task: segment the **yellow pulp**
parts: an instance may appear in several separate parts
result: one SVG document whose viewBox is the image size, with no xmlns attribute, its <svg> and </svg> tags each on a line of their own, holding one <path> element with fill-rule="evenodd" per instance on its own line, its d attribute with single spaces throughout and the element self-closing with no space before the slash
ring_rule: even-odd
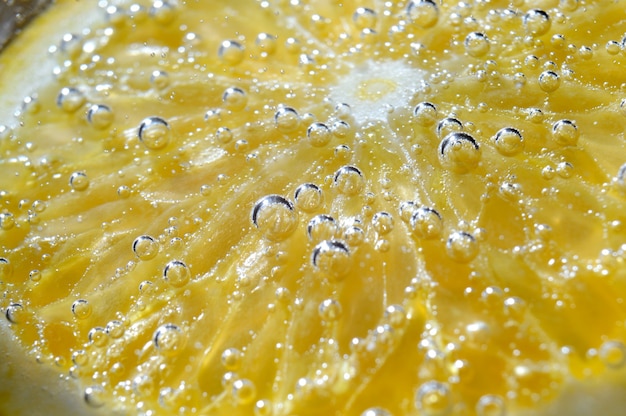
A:
<svg viewBox="0 0 626 416">
<path fill-rule="evenodd" d="M 0 306 L 5 315 L 3 344 L 17 344 L 19 354 L 62 377 L 68 394 L 83 401 L 71 413 L 170 415 L 513 415 L 584 402 L 568 411 L 615 413 L 626 382 L 626 167 L 625 1 L 560 0 L 467 1 L 288 0 L 124 1 L 59 1 L 0 56 L 0 174 Z M 20 366 L 3 377 L 0 407 L 29 414 L 38 409 L 36 401 L 15 404 L 10 386 Z M 4 365 L 20 358 L 12 354 L 3 356 Z"/>
</svg>

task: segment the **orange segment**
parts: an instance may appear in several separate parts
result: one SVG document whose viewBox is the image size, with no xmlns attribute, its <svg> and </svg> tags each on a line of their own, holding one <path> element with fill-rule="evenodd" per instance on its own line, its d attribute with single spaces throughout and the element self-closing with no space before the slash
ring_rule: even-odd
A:
<svg viewBox="0 0 626 416">
<path fill-rule="evenodd" d="M 425 0 L 399 2 L 223 1 L 58 2 L 0 55 L 4 75 L 0 108 L 0 305 L 6 318 L 2 321 L 0 410 L 41 413 L 41 402 L 57 413 L 250 415 L 430 415 L 619 414 L 626 385 L 625 161 L 624 35 L 620 24 L 626 17 L 622 2 L 474 2 L 451 4 Z M 42 387 L 38 402 L 10 392 L 20 382 L 21 388 Z M 40 66 L 32 60 L 48 51 Z M 67 28 L 58 26 L 71 15 Z"/>
</svg>

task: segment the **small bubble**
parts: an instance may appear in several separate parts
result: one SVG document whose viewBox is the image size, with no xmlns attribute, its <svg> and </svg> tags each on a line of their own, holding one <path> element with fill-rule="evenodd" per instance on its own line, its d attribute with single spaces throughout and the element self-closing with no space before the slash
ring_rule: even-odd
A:
<svg viewBox="0 0 626 416">
<path fill-rule="evenodd" d="M 79 299 L 74 301 L 71 307 L 72 312 L 74 316 L 78 319 L 85 319 L 92 315 L 92 308 L 88 301 L 83 299 Z"/>
<path fill-rule="evenodd" d="M 411 218 L 418 208 L 417 204 L 415 202 L 411 201 L 402 201 L 399 207 L 400 216 L 403 222 L 410 222 Z"/>
<path fill-rule="evenodd" d="M 295 109 L 288 107 L 281 107 L 275 114 L 274 118 L 277 128 L 281 131 L 287 133 L 295 131 L 298 127 L 300 123 L 300 117 Z"/>
<path fill-rule="evenodd" d="M 452 232 L 446 243 L 446 250 L 449 256 L 456 261 L 462 263 L 468 262 L 475 258 L 478 253 L 478 244 L 473 235 L 463 231 Z"/>
<path fill-rule="evenodd" d="M 67 88 L 62 88 L 60 92 L 57 97 L 57 106 L 66 112 L 71 113 L 76 112 L 85 102 L 85 98 L 83 94 L 76 88 L 66 87 Z"/>
<path fill-rule="evenodd" d="M 574 11 L 578 8 L 579 0 L 559 0 L 559 5 L 562 10 L 571 12 Z"/>
<path fill-rule="evenodd" d="M 383 408 L 377 407 L 373 407 L 375 408 L 369 408 L 362 412 L 360 416 L 391 416 L 390 412 Z"/>
<path fill-rule="evenodd" d="M 376 27 L 377 15 L 375 11 L 369 8 L 362 7 L 358 7 L 353 14 L 352 19 L 355 25 L 359 29 L 370 29 Z"/>
<path fill-rule="evenodd" d="M 165 267 L 163 273 L 164 278 L 171 286 L 176 287 L 182 287 L 189 281 L 190 277 L 190 273 L 189 269 L 185 263 L 181 261 L 177 260 L 173 260 L 168 263 Z"/>
<path fill-rule="evenodd" d="M 359 193 L 363 189 L 365 180 L 360 170 L 353 166 L 344 166 L 339 168 L 334 175 L 334 183 L 339 192 L 345 195 L 351 196 Z"/>
<path fill-rule="evenodd" d="M 541 109 L 537 108 L 529 108 L 527 112 L 527 119 L 531 122 L 537 124 L 539 124 L 543 122 L 544 116 L 543 112 Z"/>
<path fill-rule="evenodd" d="M 548 32 L 551 26 L 551 22 L 549 16 L 545 11 L 538 9 L 532 9 L 523 16 L 523 24 L 527 33 L 533 36 L 540 36 Z"/>
<path fill-rule="evenodd" d="M 255 226 L 263 233 L 264 237 L 271 241 L 282 241 L 291 235 L 297 226 L 298 222 L 298 216 L 291 202 L 279 195 L 268 195 L 257 201 L 252 211 L 251 218 Z"/>
<path fill-rule="evenodd" d="M 621 369 L 626 363 L 626 347 L 623 342 L 614 340 L 610 340 L 612 341 L 607 341 L 602 344 L 599 350 L 599 356 L 602 362 L 608 367 L 614 369 Z"/>
<path fill-rule="evenodd" d="M 247 379 L 238 379 L 233 382 L 232 387 L 232 395 L 236 402 L 241 405 L 251 403 L 255 399 L 256 395 L 256 387 L 253 382 Z"/>
<path fill-rule="evenodd" d="M 159 244 L 155 239 L 150 236 L 146 235 L 142 235 L 135 239 L 132 245 L 132 249 L 135 254 L 139 259 L 144 261 L 149 260 L 153 258 L 158 254 L 159 250 Z"/>
<path fill-rule="evenodd" d="M 170 23 L 176 18 L 177 12 L 175 5 L 167 1 L 159 0 L 155 0 L 152 5 L 150 9 L 150 14 L 158 23 L 162 25 L 166 25 Z"/>
<path fill-rule="evenodd" d="M 407 5 L 406 9 L 407 15 L 410 21 L 423 28 L 429 28 L 435 26 L 438 21 L 439 15 L 439 10 L 437 4 L 432 0 L 410 0 Z"/>
<path fill-rule="evenodd" d="M 233 133 L 232 132 L 229 128 L 225 127 L 219 127 L 216 132 L 216 136 L 219 142 L 223 143 L 221 144 L 226 144 L 232 141 L 233 137 Z"/>
<path fill-rule="evenodd" d="M 553 126 L 552 129 L 552 134 L 557 144 L 564 146 L 575 146 L 577 143 L 579 137 L 579 133 L 576 124 L 570 120 L 565 119 L 557 121 Z"/>
<path fill-rule="evenodd" d="M 89 180 L 87 176 L 84 172 L 75 172 L 70 175 L 69 184 L 72 189 L 76 191 L 83 191 L 87 189 L 89 185 Z"/>
<path fill-rule="evenodd" d="M 9 230 L 13 228 L 15 224 L 15 219 L 12 213 L 6 212 L 2 212 L 4 213 L 0 213 L 0 228 L 3 230 Z"/>
<path fill-rule="evenodd" d="M 524 142 L 521 133 L 516 129 L 510 127 L 506 127 L 499 130 L 493 138 L 495 146 L 499 153 L 505 156 L 512 156 L 517 154 L 524 149 Z"/>
<path fill-rule="evenodd" d="M 464 42 L 466 52 L 473 57 L 480 57 L 484 56 L 488 52 L 490 48 L 490 44 L 488 39 L 483 33 L 479 32 L 471 32 L 466 38 Z"/>
<path fill-rule="evenodd" d="M 236 370 L 240 367 L 243 354 L 239 349 L 235 348 L 227 348 L 222 352 L 221 359 L 222 364 L 227 370 L 232 371 Z"/>
<path fill-rule="evenodd" d="M 488 394 L 481 397 L 478 401 L 476 405 L 476 412 L 477 416 L 506 416 L 506 409 L 504 401 L 501 396 Z"/>
<path fill-rule="evenodd" d="M 420 386 L 416 394 L 416 408 L 425 416 L 445 415 L 449 412 L 451 405 L 450 393 L 447 385 L 443 383 L 435 381 L 428 381 Z"/>
<path fill-rule="evenodd" d="M 72 361 L 75 365 L 80 366 L 84 366 L 88 363 L 89 359 L 89 357 L 87 353 L 83 350 L 77 350 L 72 353 Z"/>
<path fill-rule="evenodd" d="M 23 314 L 24 309 L 21 303 L 12 303 L 6 308 L 5 315 L 6 318 L 10 323 L 15 324 L 20 323 L 21 319 L 21 315 Z"/>
<path fill-rule="evenodd" d="M 160 117 L 152 116 L 154 117 L 149 117 L 143 120 L 140 125 L 138 131 L 138 138 L 148 149 L 157 150 L 167 146 L 170 140 L 171 135 L 169 123 Z"/>
<path fill-rule="evenodd" d="M 613 56 L 618 54 L 620 53 L 622 48 L 620 43 L 616 41 L 612 40 L 607 42 L 605 48 L 608 54 Z"/>
<path fill-rule="evenodd" d="M 333 322 L 337 320 L 341 317 L 342 311 L 341 305 L 338 301 L 331 299 L 326 299 L 320 303 L 318 310 L 321 319 L 326 322 Z"/>
<path fill-rule="evenodd" d="M 315 147 L 320 147 L 324 146 L 329 143 L 332 137 L 332 133 L 330 129 L 325 123 L 315 122 L 308 127 L 307 132 L 307 137 L 311 145 Z"/>
<path fill-rule="evenodd" d="M 105 393 L 103 387 L 99 385 L 96 385 L 88 387 L 84 390 L 84 399 L 87 404 L 91 407 L 96 408 L 102 407 L 105 403 L 105 399 L 104 397 Z"/>
<path fill-rule="evenodd" d="M 365 238 L 365 234 L 363 230 L 359 227 L 354 225 L 348 227 L 344 232 L 343 238 L 349 245 L 354 247 L 358 246 L 364 242 Z"/>
<path fill-rule="evenodd" d="M 393 328 L 402 328 L 405 324 L 407 320 L 407 316 L 403 307 L 399 305 L 390 305 L 385 309 L 384 316 L 385 322 Z"/>
<path fill-rule="evenodd" d="M 414 109 L 413 113 L 415 117 L 416 122 L 420 125 L 426 127 L 430 126 L 435 124 L 437 117 L 437 109 L 435 105 L 429 102 L 420 102 Z"/>
<path fill-rule="evenodd" d="M 339 120 L 334 123 L 333 124 L 331 129 L 334 136 L 339 138 L 343 138 L 347 136 L 351 129 L 350 125 L 345 121 L 341 120 Z"/>
<path fill-rule="evenodd" d="M 170 78 L 168 73 L 164 71 L 160 70 L 155 70 L 151 73 L 150 82 L 157 90 L 164 90 L 169 86 L 170 82 Z"/>
<path fill-rule="evenodd" d="M 573 172 L 573 166 L 571 163 L 567 162 L 560 162 L 557 166 L 556 171 L 559 176 L 566 179 L 571 177 L 571 176 Z"/>
<path fill-rule="evenodd" d="M 36 282 L 40 281 L 42 277 L 42 273 L 38 270 L 33 270 L 29 272 L 29 279 L 34 282 Z"/>
<path fill-rule="evenodd" d="M 336 240 L 326 240 L 316 245 L 313 251 L 312 258 L 312 265 L 328 275 L 333 281 L 341 280 L 349 271 L 351 262 L 350 259 L 350 252 L 343 242 Z"/>
<path fill-rule="evenodd" d="M 441 142 L 439 146 L 439 159 L 443 167 L 450 169 L 455 172 L 460 173 L 465 173 L 477 167 L 481 157 L 480 148 L 478 144 L 471 135 L 463 132 L 455 132 L 447 135 Z"/>
<path fill-rule="evenodd" d="M 464 127 L 461 121 L 457 119 L 452 117 L 447 117 L 449 118 L 445 118 L 438 123 L 436 131 L 439 138 L 443 137 L 451 133 L 463 131 Z"/>
<path fill-rule="evenodd" d="M 262 54 L 269 55 L 275 52 L 277 44 L 277 40 L 275 36 L 267 33 L 259 33 L 256 38 L 255 43 L 257 47 L 261 52 Z"/>
<path fill-rule="evenodd" d="M 244 58 L 244 52 L 245 50 L 242 44 L 236 41 L 232 40 L 224 40 L 220 45 L 218 51 L 218 57 L 226 64 L 230 66 L 234 66 L 240 63 Z"/>
<path fill-rule="evenodd" d="M 306 212 L 311 212 L 317 210 L 321 206 L 323 199 L 323 195 L 321 189 L 317 185 L 310 183 L 306 183 L 299 186 L 296 190 L 294 194 L 294 198 L 296 206 L 300 209 Z"/>
<path fill-rule="evenodd" d="M 179 354 L 185 345 L 185 335 L 177 325 L 169 323 L 160 326 L 155 332 L 153 338 L 153 342 L 156 349 L 164 356 L 173 356 Z"/>
<path fill-rule="evenodd" d="M 124 185 L 120 186 L 119 186 L 117 190 L 117 193 L 119 197 L 124 199 L 129 197 L 131 193 L 131 189 L 127 186 Z"/>
<path fill-rule="evenodd" d="M 335 236 L 338 231 L 338 226 L 334 218 L 328 215 L 324 214 L 320 214 L 312 218 L 309 222 L 307 228 L 307 232 L 309 239 L 314 241 L 318 241 L 330 239 Z"/>
<path fill-rule="evenodd" d="M 230 87 L 225 90 L 222 96 L 222 100 L 225 106 L 229 109 L 234 111 L 238 111 L 244 109 L 247 104 L 248 98 L 244 90 L 240 88 L 234 87 Z"/>
<path fill-rule="evenodd" d="M 386 212 L 377 212 L 372 218 L 372 225 L 376 231 L 380 235 L 384 235 L 389 233 L 393 229 L 394 225 L 394 221 L 392 215 Z"/>
<path fill-rule="evenodd" d="M 105 328 L 105 332 L 107 333 L 109 337 L 113 339 L 117 339 L 121 338 L 124 334 L 125 333 L 125 329 L 124 325 L 121 321 L 115 320 L 111 320 L 113 321 L 108 322 Z"/>
<path fill-rule="evenodd" d="M 88 339 L 90 343 L 97 347 L 104 347 L 108 342 L 108 336 L 104 328 L 100 327 L 93 327 L 88 333 Z"/>
<path fill-rule="evenodd" d="M 261 400 L 256 401 L 254 412 L 255 416 L 269 416 L 273 414 L 273 408 L 272 404 L 269 400 L 265 399 Z"/>
<path fill-rule="evenodd" d="M 538 80 L 540 88 L 545 92 L 552 92 L 556 91 L 559 87 L 561 82 L 559 76 L 555 71 L 548 70 L 541 73 Z"/>
<path fill-rule="evenodd" d="M 433 239 L 439 237 L 443 229 L 443 221 L 441 216 L 435 209 L 427 207 L 420 207 L 415 210 L 410 219 L 410 225 L 413 232 L 415 234 L 420 238 L 427 239 Z"/>
<path fill-rule="evenodd" d="M 114 118 L 114 114 L 112 110 L 108 106 L 101 104 L 95 104 L 90 106 L 87 113 L 87 119 L 90 124 L 95 128 L 99 130 L 104 129 L 108 127 L 112 124 Z"/>
</svg>

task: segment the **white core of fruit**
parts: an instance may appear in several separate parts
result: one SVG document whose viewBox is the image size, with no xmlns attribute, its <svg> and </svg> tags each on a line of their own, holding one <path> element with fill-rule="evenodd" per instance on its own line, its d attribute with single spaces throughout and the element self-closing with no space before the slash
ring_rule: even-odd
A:
<svg viewBox="0 0 626 416">
<path fill-rule="evenodd" d="M 399 107 L 408 106 L 413 96 L 426 87 L 425 79 L 428 72 L 411 66 L 404 62 L 396 61 L 377 61 L 369 60 L 358 66 L 354 66 L 346 76 L 341 77 L 341 83 L 330 88 L 330 96 L 334 103 L 344 103 L 350 105 L 352 114 L 355 119 L 361 122 L 369 120 L 386 120 L 390 112 Z"/>
</svg>

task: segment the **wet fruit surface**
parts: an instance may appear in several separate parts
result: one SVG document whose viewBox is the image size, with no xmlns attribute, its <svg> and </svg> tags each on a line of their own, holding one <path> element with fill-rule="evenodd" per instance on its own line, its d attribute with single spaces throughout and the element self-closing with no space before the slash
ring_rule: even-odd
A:
<svg viewBox="0 0 626 416">
<path fill-rule="evenodd" d="M 0 303 L 10 330 L 26 353 L 81 386 L 84 406 L 134 414 L 385 415 L 502 415 L 536 409 L 558 400 L 569 382 L 612 379 L 626 368 L 626 213 L 626 111 L 624 2 L 541 1 L 409 2 L 243 1 L 101 2 L 89 12 L 94 22 L 88 28 L 50 40 L 51 81 L 25 92 L 20 106 L 0 121 Z"/>
</svg>

